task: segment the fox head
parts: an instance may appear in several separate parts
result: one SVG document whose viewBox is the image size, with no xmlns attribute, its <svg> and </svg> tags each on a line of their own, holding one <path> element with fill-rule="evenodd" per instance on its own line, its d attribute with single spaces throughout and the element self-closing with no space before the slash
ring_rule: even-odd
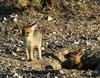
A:
<svg viewBox="0 0 100 78">
<path fill-rule="evenodd" d="M 85 49 L 82 47 L 78 49 L 77 49 L 75 53 L 77 54 L 72 56 L 74 57 L 73 58 L 76 64 L 80 64 L 81 62 L 81 57 L 83 56 L 84 52 Z"/>
<path fill-rule="evenodd" d="M 25 37 L 26 35 L 26 37 L 30 35 L 28 34 L 30 34 L 36 30 L 37 28 L 37 22 L 35 21 L 36 22 L 32 22 L 34 23 L 30 25 L 29 23 L 21 19 L 22 20 L 19 20 L 20 25 L 21 24 L 23 31 Z"/>
<path fill-rule="evenodd" d="M 84 53 L 84 49 L 85 50 L 82 46 L 81 48 L 77 49 L 75 52 L 67 54 L 66 56 L 65 54 L 65 58 L 67 58 L 75 62 L 75 64 L 80 64 L 81 63 L 81 59 Z"/>
<path fill-rule="evenodd" d="M 25 27 L 24 26 L 25 32 L 25 36 L 28 37 L 32 32 L 33 34 L 36 28 L 37 24 L 34 25 Z"/>
</svg>

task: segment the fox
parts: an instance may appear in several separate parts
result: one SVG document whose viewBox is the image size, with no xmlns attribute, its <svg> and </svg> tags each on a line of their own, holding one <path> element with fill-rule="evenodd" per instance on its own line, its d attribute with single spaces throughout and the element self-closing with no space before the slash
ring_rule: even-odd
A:
<svg viewBox="0 0 100 78">
<path fill-rule="evenodd" d="M 83 50 L 86 50 L 82 47 L 78 49 L 75 51 L 76 52 L 71 55 L 72 57 L 70 58 L 74 60 L 76 65 L 81 64 L 82 60 L 81 62 L 81 57 L 82 57 L 85 51 Z"/>
<path fill-rule="evenodd" d="M 67 61 L 66 60 L 63 64 L 66 62 L 68 62 L 65 64 L 67 65 L 67 63 L 68 63 L 70 63 L 70 65 L 70 66 L 69 65 L 69 64 L 68 65 L 68 66 L 65 67 L 64 65 L 62 65 L 66 68 L 67 67 L 69 66 L 71 69 L 72 68 L 74 67 L 80 69 L 81 68 L 83 63 L 82 62 L 82 57 L 85 51 L 83 50 L 86 50 L 82 47 L 80 47 L 80 48 L 75 51 L 76 52 L 66 54 L 66 55 L 63 56 L 68 59 L 67 60 Z"/>
<path fill-rule="evenodd" d="M 34 25 L 28 25 L 27 23 L 27 26 L 23 26 L 23 27 L 25 31 L 25 46 L 27 58 L 25 58 L 29 61 L 32 61 L 33 60 L 34 52 L 33 52 L 36 46 L 38 49 L 38 53 L 40 61 L 42 59 L 41 55 L 41 51 L 42 37 L 43 37 L 42 33 L 38 30 L 37 29 L 37 23 Z"/>
<path fill-rule="evenodd" d="M 82 47 L 78 49 L 74 52 L 76 53 L 73 53 L 71 59 L 73 59 L 74 60 L 76 65 L 83 63 L 82 62 L 82 60 L 81 59 L 85 51 L 86 50 Z"/>
</svg>

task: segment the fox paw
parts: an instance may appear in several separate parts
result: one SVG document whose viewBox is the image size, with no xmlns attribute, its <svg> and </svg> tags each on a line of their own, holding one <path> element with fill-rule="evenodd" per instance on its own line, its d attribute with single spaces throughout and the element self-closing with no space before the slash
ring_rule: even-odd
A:
<svg viewBox="0 0 100 78">
<path fill-rule="evenodd" d="M 25 59 L 28 61 L 32 61 L 34 59 L 29 58 L 31 59 Z"/>
</svg>

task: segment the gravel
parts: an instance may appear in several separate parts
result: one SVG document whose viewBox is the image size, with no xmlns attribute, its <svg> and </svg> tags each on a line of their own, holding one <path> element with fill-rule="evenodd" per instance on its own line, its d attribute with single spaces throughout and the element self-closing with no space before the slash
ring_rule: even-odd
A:
<svg viewBox="0 0 100 78">
<path fill-rule="evenodd" d="M 8 17 L 5 16 L 1 17 L 2 19 L 0 19 L 0 53 L 0 78 L 93 78 L 100 77 L 100 31 L 100 16 L 98 8 L 93 12 L 95 13 L 93 13 L 91 8 L 90 11 L 83 11 L 81 15 L 80 13 L 78 16 L 78 12 L 81 12 L 80 8 L 77 13 L 77 10 L 76 12 L 77 7 L 75 7 L 75 10 L 73 10 L 73 13 L 76 13 L 75 15 L 71 13 L 68 13 L 71 11 L 65 12 L 61 15 L 48 14 L 44 13 L 40 13 L 36 12 L 37 15 L 31 16 L 31 14 L 27 14 L 26 12 L 16 14 L 22 19 L 29 22 L 29 25 L 32 21 L 37 20 L 38 24 L 38 29 L 43 33 L 43 37 L 42 48 L 43 48 L 42 53 L 43 60 L 38 60 L 37 56 L 38 54 L 36 53 L 35 59 L 31 62 L 26 61 L 26 56 L 25 49 L 24 44 L 25 46 L 24 40 L 24 36 L 20 32 L 19 25 L 21 28 L 21 26 L 18 19 L 15 23 L 12 19 L 8 14 Z M 76 49 L 81 48 L 79 47 L 83 47 L 85 48 L 85 52 L 82 58 L 84 61 L 84 63 L 82 67 L 81 68 L 83 69 L 73 68 L 73 66 L 71 70 L 70 66 L 68 69 L 62 68 L 63 61 L 64 62 L 68 60 L 65 58 L 64 57 L 65 54 L 76 51 Z M 81 4 L 82 3 L 81 0 L 77 3 L 81 7 L 80 3 Z M 65 2 L 63 6 L 70 4 L 70 2 L 66 3 Z M 99 4 L 99 0 L 95 1 Z M 98 7 L 98 5 L 96 5 L 93 9 L 97 6 Z M 6 19 L 5 21 L 4 19 L 5 17 Z M 77 6 L 75 5 L 72 7 Z M 87 3 L 88 5 L 88 0 Z M 44 18 L 47 17 L 49 18 Z M 66 0 L 62 0 L 64 1 Z"/>
</svg>

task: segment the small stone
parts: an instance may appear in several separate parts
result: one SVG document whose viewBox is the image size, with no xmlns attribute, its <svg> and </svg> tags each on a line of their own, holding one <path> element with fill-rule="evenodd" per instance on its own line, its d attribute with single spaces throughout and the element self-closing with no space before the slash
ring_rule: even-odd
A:
<svg viewBox="0 0 100 78">
<path fill-rule="evenodd" d="M 6 17 L 2 18 L 5 20 L 3 21 L 7 21 L 7 18 Z"/>
<path fill-rule="evenodd" d="M 13 76 L 15 78 L 15 77 L 18 78 L 24 78 L 22 76 L 18 75 L 19 74 L 15 72 Z"/>
<path fill-rule="evenodd" d="M 8 20 L 6 19 L 8 18 L 4 17 L 2 23 L 4 23 Z"/>
<path fill-rule="evenodd" d="M 59 70 L 60 74 L 64 74 L 63 68 L 62 70 Z"/>
<path fill-rule="evenodd" d="M 92 76 L 92 75 L 91 71 L 89 71 L 85 74 L 87 74 L 87 76 Z"/>
<path fill-rule="evenodd" d="M 15 15 L 13 14 L 9 16 L 12 18 L 17 17 L 19 16 L 16 14 Z"/>
<path fill-rule="evenodd" d="M 86 41 L 87 46 L 88 45 L 91 45 L 91 42 L 90 41 Z"/>
<path fill-rule="evenodd" d="M 18 73 L 15 72 L 13 76 L 16 77 L 20 76 L 18 74 Z"/>
<path fill-rule="evenodd" d="M 20 44 L 24 44 L 23 41 L 20 40 L 18 43 Z"/>
<path fill-rule="evenodd" d="M 41 50 L 45 50 L 44 46 L 43 48 L 42 46 Z"/>
<path fill-rule="evenodd" d="M 5 78 L 9 78 L 9 76 L 7 74 Z"/>
<path fill-rule="evenodd" d="M 23 7 L 26 7 L 28 4 L 28 0 L 18 0 L 18 4 Z"/>
<path fill-rule="evenodd" d="M 81 5 L 82 3 L 81 2 L 77 2 L 77 4 Z"/>
<path fill-rule="evenodd" d="M 66 78 L 66 76 L 63 76 L 63 78 Z"/>
<path fill-rule="evenodd" d="M 16 56 L 18 55 L 14 52 L 12 52 L 13 57 L 14 56 Z"/>
<path fill-rule="evenodd" d="M 75 41 L 74 43 L 75 45 L 80 43 L 80 39 L 79 41 Z"/>
<path fill-rule="evenodd" d="M 11 63 L 8 63 L 9 66 L 12 66 Z"/>
<path fill-rule="evenodd" d="M 18 17 L 18 14 L 15 14 L 15 17 Z"/>
<path fill-rule="evenodd" d="M 23 57 L 20 59 L 23 61 L 26 59 Z"/>
<path fill-rule="evenodd" d="M 54 69 L 61 69 L 61 65 L 55 60 L 54 62 L 50 63 L 50 64 L 53 68 Z"/>
<path fill-rule="evenodd" d="M 76 76 L 76 73 L 73 73 L 73 76 Z"/>
<path fill-rule="evenodd" d="M 11 18 L 15 16 L 14 15 L 10 15 Z"/>
<path fill-rule="evenodd" d="M 54 19 L 50 16 L 48 16 L 48 21 L 52 21 Z"/>
<path fill-rule="evenodd" d="M 59 78 L 56 76 L 54 76 L 54 78 Z"/>
<path fill-rule="evenodd" d="M 13 21 L 16 22 L 19 20 L 16 18 L 14 18 Z"/>
<path fill-rule="evenodd" d="M 57 53 L 56 55 L 59 59 L 60 60 L 63 62 L 65 60 L 64 55 L 64 53 L 63 55 L 60 51 L 58 55 Z"/>
<path fill-rule="evenodd" d="M 56 32 L 53 32 L 53 34 L 56 34 Z"/>
<path fill-rule="evenodd" d="M 18 52 L 20 52 L 22 50 L 19 46 L 16 50 Z"/>
<path fill-rule="evenodd" d="M 99 40 L 100 42 L 100 36 L 96 38 Z"/>
<path fill-rule="evenodd" d="M 70 51 L 66 50 L 65 49 L 64 54 L 68 54 L 69 52 Z"/>
</svg>

